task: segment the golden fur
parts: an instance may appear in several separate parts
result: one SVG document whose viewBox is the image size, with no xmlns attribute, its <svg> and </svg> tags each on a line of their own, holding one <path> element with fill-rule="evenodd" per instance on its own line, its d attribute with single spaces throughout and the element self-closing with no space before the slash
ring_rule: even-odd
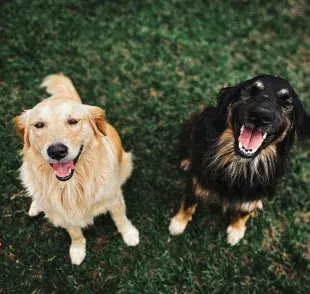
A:
<svg viewBox="0 0 310 294">
<path fill-rule="evenodd" d="M 35 215 L 42 211 L 53 224 L 67 229 L 72 239 L 72 244 L 70 248 L 71 263 L 80 264 L 85 256 L 85 240 L 82 233 L 81 228 L 93 223 L 94 216 L 109 211 L 126 243 L 133 246 L 139 243 L 139 233 L 127 218 L 125 212 L 125 206 L 122 194 L 121 186 L 131 174 L 132 168 L 132 159 L 131 154 L 124 151 L 119 137 L 115 129 L 105 121 L 103 110 L 93 106 L 83 105 L 70 79 L 62 75 L 53 75 L 44 79 L 42 85 L 51 96 L 16 118 L 15 124 L 17 131 L 24 141 L 23 156 L 23 162 L 20 172 L 22 182 L 33 201 L 29 213 L 31 215 Z M 80 145 L 84 147 L 70 180 L 63 182 L 57 179 L 49 162 L 46 147 L 57 142 L 62 142 L 69 146 L 69 157 L 74 158 L 79 153 Z M 65 122 L 72 117 L 79 119 L 78 125 L 70 126 Z M 33 125 L 38 121 L 44 121 L 46 127 L 38 129 Z"/>
</svg>

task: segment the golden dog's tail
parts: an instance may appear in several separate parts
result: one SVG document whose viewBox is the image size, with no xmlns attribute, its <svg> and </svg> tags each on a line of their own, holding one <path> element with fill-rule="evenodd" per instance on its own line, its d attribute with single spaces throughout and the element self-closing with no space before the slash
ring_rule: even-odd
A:
<svg viewBox="0 0 310 294">
<path fill-rule="evenodd" d="M 59 97 L 71 99 L 77 102 L 81 103 L 81 100 L 71 80 L 62 74 L 56 74 L 54 75 L 50 75 L 44 78 L 43 83 L 42 81 L 41 86 L 42 88 L 46 88 L 46 92 L 56 97 L 57 96 Z"/>
<path fill-rule="evenodd" d="M 126 152 L 123 150 L 121 165 L 121 185 L 125 183 L 126 181 L 130 176 L 132 172 L 133 168 L 133 164 L 132 155 L 130 152 Z"/>
</svg>

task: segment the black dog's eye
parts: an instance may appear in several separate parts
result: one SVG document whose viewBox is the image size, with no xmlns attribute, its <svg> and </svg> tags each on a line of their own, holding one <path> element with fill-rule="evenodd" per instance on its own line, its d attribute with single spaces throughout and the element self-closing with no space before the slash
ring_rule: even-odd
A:
<svg viewBox="0 0 310 294">
<path fill-rule="evenodd" d="M 39 129 L 39 128 L 43 128 L 45 124 L 42 122 L 38 122 L 34 124 L 35 127 Z"/>
<path fill-rule="evenodd" d="M 69 119 L 68 122 L 68 124 L 72 125 L 76 125 L 79 121 L 80 120 L 74 119 Z"/>
<path fill-rule="evenodd" d="M 250 98 L 251 96 L 251 90 L 249 89 L 242 89 L 240 95 L 241 99 L 246 100 Z"/>
<path fill-rule="evenodd" d="M 291 106 L 293 101 L 292 100 L 291 98 L 285 98 L 283 99 L 282 97 L 281 102 L 281 104 L 284 106 Z"/>
<path fill-rule="evenodd" d="M 254 86 L 252 86 L 250 90 L 250 94 L 253 96 L 254 96 L 258 95 L 261 91 L 258 87 Z"/>
</svg>

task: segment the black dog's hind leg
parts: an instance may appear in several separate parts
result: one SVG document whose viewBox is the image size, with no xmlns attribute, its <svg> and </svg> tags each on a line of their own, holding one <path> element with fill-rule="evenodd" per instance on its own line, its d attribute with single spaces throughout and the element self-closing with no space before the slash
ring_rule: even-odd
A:
<svg viewBox="0 0 310 294">
<path fill-rule="evenodd" d="M 183 170 L 189 170 L 191 163 L 192 151 L 193 153 L 192 148 L 193 141 L 192 139 L 193 129 L 196 123 L 199 114 L 195 113 L 191 115 L 190 119 L 186 121 L 183 125 L 183 128 L 180 136 L 180 140 L 179 151 L 181 158 L 181 163 L 180 165 Z"/>
</svg>

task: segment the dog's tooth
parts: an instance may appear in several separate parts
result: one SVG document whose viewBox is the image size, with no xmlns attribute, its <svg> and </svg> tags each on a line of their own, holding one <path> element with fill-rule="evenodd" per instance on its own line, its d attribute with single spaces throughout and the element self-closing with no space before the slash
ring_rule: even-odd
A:
<svg viewBox="0 0 310 294">
<path fill-rule="evenodd" d="M 265 140 L 267 136 L 267 133 L 264 133 L 263 136 L 264 141 Z"/>
<path fill-rule="evenodd" d="M 245 125 L 243 125 L 240 130 L 240 135 L 242 133 L 245 127 L 243 126 Z"/>
<path fill-rule="evenodd" d="M 241 143 L 239 141 L 239 149 L 242 149 L 243 147 Z"/>
</svg>

